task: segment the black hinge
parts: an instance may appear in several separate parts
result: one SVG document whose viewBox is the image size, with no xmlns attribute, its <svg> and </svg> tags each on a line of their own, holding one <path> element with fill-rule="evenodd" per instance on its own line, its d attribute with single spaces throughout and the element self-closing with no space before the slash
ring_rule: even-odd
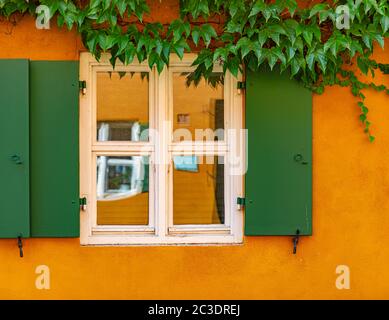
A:
<svg viewBox="0 0 389 320">
<path fill-rule="evenodd" d="M 296 233 L 292 240 L 293 244 L 293 254 L 296 254 L 297 252 L 297 246 L 299 242 L 300 232 L 299 228 L 298 230 L 297 228 Z"/>
<path fill-rule="evenodd" d="M 18 240 L 19 255 L 22 259 L 24 255 L 23 251 L 23 248 L 22 235 L 20 235 L 17 240 Z"/>
<path fill-rule="evenodd" d="M 85 197 L 83 197 L 79 199 L 79 202 L 80 208 L 83 212 L 84 211 L 86 210 L 87 202 L 87 198 Z"/>
<path fill-rule="evenodd" d="M 237 89 L 241 90 L 246 89 L 246 82 L 242 81 L 238 81 L 237 84 Z"/>
<path fill-rule="evenodd" d="M 244 206 L 246 201 L 245 200 L 247 199 L 240 197 L 238 197 L 237 200 L 237 204 L 240 205 Z"/>
<path fill-rule="evenodd" d="M 86 94 L 86 81 L 79 81 L 79 90 L 81 90 L 82 94 Z"/>
<path fill-rule="evenodd" d="M 246 201 L 246 199 L 242 197 L 237 197 L 237 202 L 238 208 L 239 210 L 244 207 L 245 207 Z"/>
</svg>

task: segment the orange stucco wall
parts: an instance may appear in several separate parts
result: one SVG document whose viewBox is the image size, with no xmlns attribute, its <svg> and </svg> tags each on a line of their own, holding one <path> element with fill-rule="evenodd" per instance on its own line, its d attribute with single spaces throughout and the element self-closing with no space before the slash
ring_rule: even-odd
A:
<svg viewBox="0 0 389 320">
<path fill-rule="evenodd" d="M 29 298 L 38 299 L 69 298 L 112 298 L 127 299 L 178 298 L 207 299 L 250 298 L 389 298 L 389 97 L 382 93 L 368 92 L 367 104 L 371 106 L 369 115 L 376 141 L 370 145 L 358 121 L 359 112 L 356 102 L 347 89 L 330 88 L 321 96 L 314 96 L 313 123 L 314 132 L 313 137 L 313 236 L 300 241 L 297 255 L 291 255 L 292 246 L 291 237 L 253 237 L 244 239 L 244 244 L 238 246 L 105 247 L 80 247 L 78 239 L 27 239 L 24 244 L 25 258 L 19 258 L 16 240 L 0 240 L 0 298 Z M 48 31 L 36 30 L 32 19 L 25 18 L 13 26 L 6 22 L 0 22 L 0 58 L 61 59 L 77 60 L 81 46 L 76 33 L 54 28 Z M 35 268 L 39 265 L 47 265 L 51 272 L 51 290 L 37 290 L 35 286 Z M 337 265 L 349 265 L 351 273 L 351 290 L 338 290 L 335 286 Z M 389 53 L 377 48 L 375 57 L 389 64 Z M 175 8 L 169 0 L 156 4 L 170 10 Z M 377 82 L 382 82 L 389 86 L 389 78 L 377 74 Z"/>
</svg>

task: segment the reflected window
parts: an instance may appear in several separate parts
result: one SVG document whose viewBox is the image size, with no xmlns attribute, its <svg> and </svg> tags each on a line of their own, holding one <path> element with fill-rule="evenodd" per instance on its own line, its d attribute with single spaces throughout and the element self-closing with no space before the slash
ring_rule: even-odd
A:
<svg viewBox="0 0 389 320">
<path fill-rule="evenodd" d="M 174 156 L 173 185 L 173 217 L 174 225 L 197 224 L 224 224 L 225 218 L 224 191 L 224 156 L 202 156 L 186 155 L 184 156 Z"/>
<path fill-rule="evenodd" d="M 149 121 L 149 72 L 97 72 L 97 141 L 148 141 L 148 134 L 147 130 Z"/>
<path fill-rule="evenodd" d="M 209 81 L 202 80 L 198 81 L 191 80 L 191 73 L 176 73 L 172 74 L 173 80 L 173 141 L 177 142 L 185 140 L 210 141 L 220 141 L 224 139 L 224 96 L 223 73 L 213 73 Z"/>
<path fill-rule="evenodd" d="M 96 186 L 97 208 L 97 225 L 148 225 L 149 189 L 149 156 L 128 156 L 124 157 L 108 156 L 99 156 L 97 159 L 97 182 Z"/>
</svg>

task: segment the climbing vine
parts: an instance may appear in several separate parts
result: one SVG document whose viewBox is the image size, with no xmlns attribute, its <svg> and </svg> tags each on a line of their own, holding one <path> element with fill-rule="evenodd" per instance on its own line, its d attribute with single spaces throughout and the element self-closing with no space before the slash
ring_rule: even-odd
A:
<svg viewBox="0 0 389 320">
<path fill-rule="evenodd" d="M 93 0 L 89 1 L 53 0 L 0 0 L 0 15 L 8 18 L 16 14 L 27 14 L 36 15 L 38 19 L 55 18 L 59 27 L 65 26 L 69 29 L 76 28 L 81 35 L 85 47 L 99 60 L 103 52 L 110 52 L 113 67 L 118 60 L 125 64 L 131 63 L 135 58 L 140 61 L 147 60 L 150 68 L 155 67 L 160 73 L 169 61 L 170 54 L 174 53 L 182 59 L 184 52 L 195 51 L 199 54 L 194 64 L 197 70 L 189 76 L 196 82 L 202 77 L 210 79 L 214 64 L 222 64 L 225 71 L 229 71 L 235 76 L 244 69 L 257 70 L 265 65 L 280 72 L 289 72 L 291 77 L 298 80 L 315 93 L 321 94 L 327 86 L 337 85 L 350 88 L 353 95 L 357 97 L 360 110 L 360 119 L 370 140 L 375 140 L 370 131 L 370 124 L 363 90 L 369 88 L 389 94 L 387 86 L 360 79 L 350 66 L 355 62 L 357 67 L 364 75 L 374 76 L 376 72 L 388 73 L 388 65 L 373 60 L 372 55 L 375 43 L 384 48 L 384 40 L 388 36 L 389 24 L 389 5 L 387 0 L 342 0 L 324 1 L 314 4 L 310 1 L 282 0 L 180 0 L 180 16 L 168 24 L 146 21 L 150 11 L 148 4 L 145 0 Z M 48 11 L 50 17 L 43 17 Z"/>
</svg>

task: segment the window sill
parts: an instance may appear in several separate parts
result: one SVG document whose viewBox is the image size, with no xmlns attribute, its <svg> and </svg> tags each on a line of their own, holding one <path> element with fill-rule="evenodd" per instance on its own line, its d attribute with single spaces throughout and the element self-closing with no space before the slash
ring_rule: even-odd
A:
<svg viewBox="0 0 389 320">
<path fill-rule="evenodd" d="M 188 234 L 186 233 L 161 237 L 153 235 L 147 235 L 143 233 L 138 235 L 111 234 L 107 235 L 95 235 L 83 238 L 80 239 L 81 245 L 84 246 L 161 246 L 184 245 L 204 245 L 208 246 L 227 245 L 235 245 L 243 243 L 243 238 L 229 234 L 207 234 L 206 236 L 203 234 Z"/>
</svg>

